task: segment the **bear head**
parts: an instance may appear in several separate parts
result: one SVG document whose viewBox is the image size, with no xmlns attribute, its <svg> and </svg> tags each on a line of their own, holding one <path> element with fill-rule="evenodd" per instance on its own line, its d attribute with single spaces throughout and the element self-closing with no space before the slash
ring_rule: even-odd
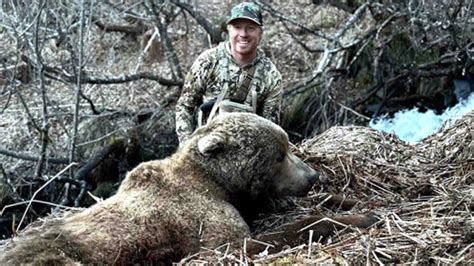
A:
<svg viewBox="0 0 474 266">
<path fill-rule="evenodd" d="M 281 127 L 270 121 L 254 114 L 248 113 L 224 113 L 215 118 L 211 123 L 198 129 L 182 148 L 185 153 L 191 154 L 189 159 L 210 177 L 214 178 L 216 182 L 228 192 L 231 197 L 245 197 L 249 199 L 256 199 L 263 196 L 274 198 L 289 196 L 304 196 L 311 188 L 318 176 L 315 171 L 290 152 L 288 136 Z"/>
</svg>

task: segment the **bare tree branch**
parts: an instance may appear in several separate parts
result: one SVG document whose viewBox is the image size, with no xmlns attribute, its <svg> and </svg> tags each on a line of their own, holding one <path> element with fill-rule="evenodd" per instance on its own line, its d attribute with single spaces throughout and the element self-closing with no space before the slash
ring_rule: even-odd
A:
<svg viewBox="0 0 474 266">
<path fill-rule="evenodd" d="M 292 89 L 290 89 L 290 92 L 305 90 L 313 86 L 315 81 L 318 82 L 317 80 L 324 72 L 328 72 L 331 70 L 329 67 L 332 61 L 334 55 L 344 49 L 354 46 L 362 41 L 357 39 L 356 39 L 351 43 L 345 46 L 340 43 L 340 39 L 348 29 L 354 25 L 355 23 L 362 15 L 368 7 L 370 3 L 366 3 L 361 6 L 349 17 L 341 28 L 334 34 L 332 36 L 328 35 L 329 42 L 327 46 L 319 49 L 323 52 L 319 62 L 317 66 L 313 71 L 311 76 L 307 78 L 302 82 L 298 84 Z M 369 31 L 366 35 L 366 37 L 374 33 L 374 31 Z"/>
<path fill-rule="evenodd" d="M 255 1 L 257 5 L 258 5 L 264 10 L 270 13 L 270 15 L 275 17 L 279 19 L 281 21 L 286 21 L 295 26 L 296 26 L 301 29 L 307 33 L 312 34 L 318 37 L 331 41 L 334 39 L 332 37 L 323 33 L 319 31 L 315 31 L 292 19 L 285 16 L 285 15 L 278 11 L 265 1 Z"/>
<path fill-rule="evenodd" d="M 194 7 L 194 6 L 182 1 L 175 0 L 171 0 L 170 2 L 183 9 L 187 11 L 204 29 L 209 35 L 211 40 L 211 43 L 216 44 L 220 42 L 224 41 L 221 30 L 220 25 L 216 25 L 209 21 L 206 17 L 197 10 Z"/>
<path fill-rule="evenodd" d="M 108 32 L 120 32 L 132 35 L 138 35 L 142 34 L 146 32 L 147 28 L 141 21 L 137 21 L 135 24 L 129 25 L 124 25 L 106 24 L 100 20 L 100 18 L 96 16 L 92 16 L 92 23 L 93 23 L 102 30 Z"/>
<path fill-rule="evenodd" d="M 79 41 L 78 53 L 79 55 L 78 62 L 76 67 L 77 71 L 77 76 L 73 107 L 73 122 L 72 135 L 69 142 L 69 163 L 73 163 L 75 159 L 76 144 L 79 120 L 80 99 L 82 94 L 82 80 L 82 72 L 84 65 L 84 39 L 85 21 L 85 17 L 84 10 L 85 12 L 84 0 L 79 0 L 78 4 L 80 12 L 80 23 L 78 31 Z M 74 178 L 74 169 L 70 167 L 69 174 L 70 178 L 79 181 L 78 179 Z M 65 187 L 65 191 L 70 189 L 70 183 L 66 182 Z M 69 194 L 68 190 L 65 195 Z M 80 180 L 84 183 L 86 181 Z M 93 3 L 90 4 L 93 5 Z"/>
<path fill-rule="evenodd" d="M 36 156 L 29 155 L 27 154 L 0 148 L 0 154 L 2 154 L 11 157 L 21 159 L 21 160 L 34 161 L 36 162 L 40 160 L 40 157 Z M 65 164 L 69 163 L 69 159 L 65 158 L 53 158 L 49 157 L 47 158 L 46 159 L 47 163 L 58 164 Z"/>
<path fill-rule="evenodd" d="M 77 74 L 76 87 L 73 106 L 74 106 L 73 111 L 73 129 L 72 136 L 70 140 L 69 151 L 69 155 L 70 163 L 74 162 L 74 157 L 76 145 L 77 135 L 77 131 L 79 120 L 78 116 L 80 107 L 79 105 L 82 92 L 81 83 L 82 76 L 84 53 L 84 36 L 85 18 L 84 9 L 85 9 L 83 0 L 79 0 L 80 15 L 79 38 L 79 56 L 77 68 Z M 73 173 L 71 167 L 71 178 Z"/>
<path fill-rule="evenodd" d="M 160 84 L 166 86 L 183 86 L 183 80 L 172 80 L 160 77 L 147 72 L 125 75 L 113 77 L 103 77 L 105 78 L 89 76 L 86 74 L 83 76 L 82 81 L 83 83 L 104 85 L 111 84 L 125 83 L 142 79 L 147 79 L 156 81 Z M 74 76 L 67 78 L 66 80 L 74 78 Z"/>
<path fill-rule="evenodd" d="M 40 158 L 37 163 L 37 166 L 35 172 L 35 178 L 41 178 L 43 171 L 44 165 L 46 161 L 46 156 L 49 140 L 49 130 L 48 111 L 47 94 L 47 90 L 45 86 L 44 77 L 44 69 L 40 46 L 40 29 L 41 21 L 39 18 L 36 22 L 35 33 L 34 54 L 35 52 L 37 66 L 39 71 L 38 72 L 39 88 L 41 93 L 42 111 L 42 124 L 40 130 L 40 141 L 41 145 L 40 150 Z M 43 10 L 46 6 L 46 2 L 42 0 L 39 4 L 38 17 L 40 17 Z"/>
<path fill-rule="evenodd" d="M 163 49 L 165 53 L 165 56 L 169 63 L 171 69 L 172 75 L 175 80 L 177 78 L 183 81 L 184 77 L 183 72 L 181 68 L 179 60 L 167 32 L 167 25 L 166 20 L 160 17 L 160 13 L 157 9 L 153 1 L 149 0 L 147 2 L 147 10 L 149 14 L 153 19 L 155 26 L 158 30 L 160 34 L 161 42 Z M 165 5 L 163 1 L 160 1 L 161 5 Z"/>
<path fill-rule="evenodd" d="M 183 86 L 183 80 L 173 80 L 164 78 L 153 74 L 148 72 L 144 72 L 132 74 L 126 74 L 119 76 L 107 76 L 101 77 L 97 76 L 93 76 L 89 73 L 83 71 L 81 79 L 82 84 L 96 84 L 100 85 L 117 84 L 130 82 L 139 80 L 144 79 L 153 80 L 164 86 Z M 55 67 L 45 65 L 45 76 L 52 79 L 58 80 L 63 82 L 76 84 L 77 80 L 77 76 L 73 74 L 68 73 L 62 69 Z M 22 60 L 28 63 L 32 64 L 32 60 L 26 56 L 22 54 Z"/>
</svg>

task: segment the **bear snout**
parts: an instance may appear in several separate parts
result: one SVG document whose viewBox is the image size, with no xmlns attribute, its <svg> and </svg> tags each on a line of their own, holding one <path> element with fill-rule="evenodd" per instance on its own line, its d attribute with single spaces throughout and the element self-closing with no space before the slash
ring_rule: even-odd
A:
<svg viewBox="0 0 474 266">
<path fill-rule="evenodd" d="M 310 183 L 311 186 L 315 184 L 318 179 L 319 181 L 320 175 L 315 170 L 298 157 L 292 154 L 288 155 L 288 159 L 289 165 L 288 170 L 290 170 L 295 176 L 296 179 L 301 178 L 307 182 Z"/>
<path fill-rule="evenodd" d="M 283 197 L 286 196 L 305 196 L 316 182 L 319 178 L 319 174 L 313 169 L 299 158 L 292 154 L 288 154 L 281 168 L 281 171 L 279 172 L 274 180 L 274 184 L 273 184 L 275 196 Z"/>
<path fill-rule="evenodd" d="M 311 174 L 309 174 L 309 177 L 308 175 L 307 179 L 311 187 L 316 183 L 316 181 L 320 180 L 320 176 L 317 172 L 313 170 L 315 172 Z"/>
</svg>

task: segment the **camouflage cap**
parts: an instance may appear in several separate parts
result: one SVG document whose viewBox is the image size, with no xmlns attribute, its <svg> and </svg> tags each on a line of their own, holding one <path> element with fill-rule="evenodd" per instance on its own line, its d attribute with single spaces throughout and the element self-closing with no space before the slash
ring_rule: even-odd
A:
<svg viewBox="0 0 474 266">
<path fill-rule="evenodd" d="M 244 2 L 239 4 L 232 8 L 230 12 L 229 19 L 227 20 L 227 24 L 236 19 L 242 18 L 243 19 L 247 19 L 252 21 L 261 26 L 263 25 L 261 12 L 259 7 L 256 4 L 248 2 Z"/>
</svg>

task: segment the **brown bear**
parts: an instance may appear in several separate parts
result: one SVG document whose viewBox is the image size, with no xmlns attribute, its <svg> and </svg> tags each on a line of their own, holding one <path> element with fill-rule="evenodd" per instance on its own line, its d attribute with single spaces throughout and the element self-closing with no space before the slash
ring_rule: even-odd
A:
<svg viewBox="0 0 474 266">
<path fill-rule="evenodd" d="M 241 246 L 244 238 L 250 236 L 249 227 L 240 213 L 252 208 L 256 200 L 262 197 L 303 196 L 309 191 L 317 177 L 317 173 L 289 152 L 289 143 L 287 135 L 279 126 L 254 114 L 244 113 L 227 113 L 219 116 L 208 125 L 197 130 L 189 141 L 170 158 L 142 163 L 130 172 L 121 184 L 117 194 L 78 213 L 70 213 L 61 218 L 50 218 L 40 225 L 32 226 L 11 241 L 0 256 L 0 264 L 36 263 L 41 264 L 136 264 L 167 263 L 179 260 L 183 257 L 198 251 L 202 247 L 212 248 L 231 241 Z"/>
</svg>

